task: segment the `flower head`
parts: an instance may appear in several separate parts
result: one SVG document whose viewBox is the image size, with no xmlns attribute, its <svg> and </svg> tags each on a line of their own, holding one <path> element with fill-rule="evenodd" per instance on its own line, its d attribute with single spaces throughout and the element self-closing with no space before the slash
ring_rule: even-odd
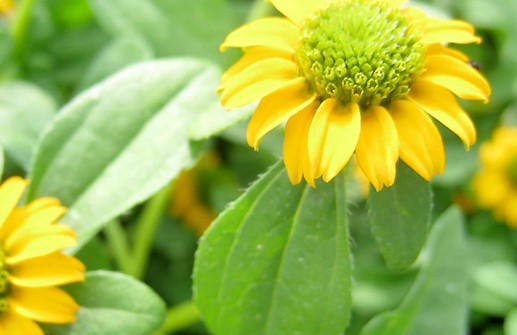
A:
<svg viewBox="0 0 517 335">
<path fill-rule="evenodd" d="M 248 126 L 247 137 L 249 145 L 257 149 L 264 135 L 287 120 L 284 143 L 284 160 L 291 182 L 296 185 L 303 178 L 312 185 L 317 177 L 329 182 L 341 171 L 354 154 L 361 169 L 377 190 L 394 183 L 396 172 L 396 163 L 399 157 L 427 181 L 444 169 L 444 151 L 441 136 L 429 116 L 433 117 L 459 136 L 468 148 L 476 141 L 476 133 L 473 123 L 456 101 L 455 95 L 461 98 L 487 101 L 490 94 L 490 86 L 481 74 L 469 64 L 467 56 L 445 45 L 445 43 L 480 43 L 471 25 L 463 21 L 432 18 L 415 8 L 399 8 L 406 1 L 398 0 L 269 0 L 287 18 L 263 18 L 242 26 L 228 35 L 221 48 L 237 47 L 244 50 L 244 56 L 223 75 L 220 87 L 222 103 L 228 110 L 261 100 Z"/>
<path fill-rule="evenodd" d="M 517 228 L 517 128 L 501 128 L 495 131 L 492 141 L 483 144 L 480 150 L 481 169 L 473 181 L 473 186 L 479 205 L 484 208 L 492 209 L 497 217 L 502 220 L 507 222 L 512 227 Z"/>
<path fill-rule="evenodd" d="M 74 321 L 76 313 L 79 307 L 71 297 L 56 286 L 84 280 L 84 265 L 73 257 L 62 254 L 62 249 L 75 245 L 76 241 L 73 230 L 63 225 L 55 224 L 56 220 L 64 213 L 65 209 L 55 198 L 41 198 L 21 207 L 16 207 L 25 189 L 27 182 L 21 178 L 13 177 L 4 182 L 0 187 L 0 334 L 20 334 L 43 335 L 43 332 L 35 322 L 56 323 L 68 323 Z"/>
</svg>

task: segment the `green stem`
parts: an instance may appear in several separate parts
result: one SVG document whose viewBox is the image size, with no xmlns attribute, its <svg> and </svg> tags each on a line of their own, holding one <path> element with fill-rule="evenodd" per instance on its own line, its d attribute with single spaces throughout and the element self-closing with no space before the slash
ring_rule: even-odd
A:
<svg viewBox="0 0 517 335">
<path fill-rule="evenodd" d="M 166 335 L 185 328 L 189 326 L 194 324 L 199 321 L 199 312 L 197 307 L 193 301 L 188 301 L 173 307 L 168 310 L 166 319 L 160 329 L 152 335 Z"/>
<path fill-rule="evenodd" d="M 11 28 L 11 32 L 12 38 L 14 42 L 13 55 L 15 60 L 20 61 L 25 51 L 26 43 L 26 37 L 29 25 L 30 20 L 35 2 L 35 0 L 23 0 L 17 9 L 16 8 L 15 14 Z"/>
<path fill-rule="evenodd" d="M 273 12 L 274 14 L 274 9 L 267 1 L 263 0 L 255 0 L 254 4 L 253 4 L 247 17 L 247 22 L 252 21 L 259 18 L 271 15 Z"/>
<path fill-rule="evenodd" d="M 132 259 L 131 254 L 129 248 L 127 236 L 123 228 L 118 220 L 113 220 L 107 224 L 104 228 L 104 232 L 108 243 L 108 246 L 121 272 L 128 274 L 130 273 L 132 264 Z"/>
<path fill-rule="evenodd" d="M 143 277 L 146 267 L 150 251 L 156 230 L 160 222 L 163 212 L 169 204 L 169 200 L 172 187 L 172 183 L 157 193 L 149 200 L 139 218 L 136 228 L 134 238 L 134 244 L 132 264 L 129 274 L 137 279 L 141 279 Z"/>
</svg>

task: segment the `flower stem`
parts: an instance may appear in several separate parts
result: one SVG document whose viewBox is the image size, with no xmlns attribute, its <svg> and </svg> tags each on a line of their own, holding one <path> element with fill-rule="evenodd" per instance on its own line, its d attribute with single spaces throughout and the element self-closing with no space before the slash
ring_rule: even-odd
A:
<svg viewBox="0 0 517 335">
<path fill-rule="evenodd" d="M 129 248 L 127 236 L 123 228 L 118 220 L 113 220 L 104 227 L 104 231 L 108 244 L 110 250 L 121 272 L 128 274 L 130 273 L 132 264 L 131 254 Z"/>
<path fill-rule="evenodd" d="M 146 267 L 151 247 L 155 234 L 157 228 L 160 222 L 163 212 L 168 205 L 172 186 L 172 184 L 170 184 L 154 195 L 147 203 L 137 223 L 137 224 L 134 236 L 134 245 L 132 261 L 132 265 L 129 274 L 137 279 L 141 279 L 143 277 Z"/>
<path fill-rule="evenodd" d="M 13 50 L 12 54 L 15 60 L 20 61 L 22 58 L 25 51 L 26 43 L 26 37 L 29 25 L 30 20 L 35 2 L 35 0 L 23 0 L 20 5 L 16 10 L 11 28 L 11 33 L 14 44 Z"/>
<path fill-rule="evenodd" d="M 197 307 L 193 301 L 188 301 L 173 307 L 168 310 L 165 322 L 162 324 L 161 328 L 154 333 L 154 335 L 166 335 L 185 328 L 189 326 L 194 324 L 199 321 L 199 312 Z"/>
</svg>

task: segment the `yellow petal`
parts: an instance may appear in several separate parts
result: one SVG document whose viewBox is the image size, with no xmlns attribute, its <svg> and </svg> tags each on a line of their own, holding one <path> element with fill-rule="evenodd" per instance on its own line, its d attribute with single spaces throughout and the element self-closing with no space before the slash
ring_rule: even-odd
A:
<svg viewBox="0 0 517 335">
<path fill-rule="evenodd" d="M 23 223 L 26 218 L 36 211 L 47 207 L 54 206 L 60 206 L 60 201 L 54 198 L 47 197 L 43 197 L 35 200 L 26 206 L 14 208 L 7 220 L 0 229 L 0 240 L 5 240 L 9 236 Z"/>
<path fill-rule="evenodd" d="M 462 52 L 437 43 L 438 44 L 433 44 L 429 46 L 426 50 L 426 54 L 427 56 L 438 55 L 445 55 L 453 57 L 459 60 L 464 62 L 468 62 L 469 58 L 463 53 Z"/>
<path fill-rule="evenodd" d="M 478 204 L 483 208 L 491 208 L 499 206 L 507 195 L 509 191 L 512 187 L 505 176 L 497 171 L 489 170 L 482 170 L 473 180 L 473 186 L 476 192 Z"/>
<path fill-rule="evenodd" d="M 289 81 L 297 77 L 298 73 L 298 68 L 296 64 L 288 60 L 276 58 L 271 58 L 256 63 L 250 66 L 226 82 L 226 86 L 221 96 L 221 102 L 227 109 L 231 109 L 243 106 L 252 102 L 256 101 L 286 85 Z"/>
<path fill-rule="evenodd" d="M 288 18 L 294 22 L 298 24 L 302 22 L 306 18 L 310 16 L 317 8 L 317 7 L 329 1 L 315 0 L 295 0 L 297 1 L 289 0 L 269 0 L 273 5 L 274 7 Z"/>
<path fill-rule="evenodd" d="M 476 142 L 476 131 L 474 125 L 469 117 L 458 104 L 454 96 L 448 90 L 426 80 L 423 79 L 416 82 L 411 86 L 411 90 L 408 97 L 421 108 L 456 134 L 464 143 L 467 149 Z"/>
<path fill-rule="evenodd" d="M 66 293 L 60 289 L 54 287 L 34 288 L 21 288 L 14 286 L 10 298 L 10 302 L 14 310 L 21 315 L 39 322 L 55 323 L 59 324 L 64 323 L 69 323 L 75 321 L 77 312 L 79 307 L 75 301 Z"/>
<path fill-rule="evenodd" d="M 28 182 L 23 179 L 19 177 L 11 177 L 3 183 L 0 187 L 0 229 L 5 221 L 8 217 L 11 212 L 15 207 L 18 203 L 28 183 Z"/>
<path fill-rule="evenodd" d="M 40 237 L 26 242 L 19 250 L 8 250 L 9 254 L 5 261 L 10 265 L 14 265 L 23 261 L 33 258 L 44 256 L 64 249 L 76 245 L 76 241 L 74 237 L 62 234 L 63 235 L 52 235 Z"/>
<path fill-rule="evenodd" d="M 270 17 L 256 20 L 251 22 L 236 29 L 227 36 L 220 48 L 222 52 L 228 48 L 234 47 L 243 48 L 257 46 L 264 46 L 285 51 L 293 54 L 297 44 L 298 27 L 288 20 L 283 18 L 274 18 Z"/>
<path fill-rule="evenodd" d="M 286 125 L 283 146 L 283 153 L 284 161 L 290 181 L 293 185 L 300 184 L 302 177 L 305 177 L 306 181 L 314 187 L 314 180 L 311 176 L 310 169 L 310 165 L 308 153 L 308 139 L 309 129 L 316 110 L 319 105 L 319 101 L 314 101 L 288 120 Z"/>
<path fill-rule="evenodd" d="M 29 259 L 14 266 L 10 272 L 10 280 L 14 285 L 28 287 L 33 287 L 56 286 L 84 280 L 84 275 L 85 267 L 80 261 L 73 257 L 56 252 L 49 255 L 33 259 Z"/>
<path fill-rule="evenodd" d="M 0 334 L 5 335 L 44 335 L 42 330 L 35 322 L 30 319 L 17 314 L 16 312 L 11 309 L 0 315 Z"/>
<path fill-rule="evenodd" d="M 420 42 L 424 44 L 443 43 L 447 42 L 460 44 L 477 43 L 481 43 L 481 38 L 475 35 L 473 26 L 464 21 L 458 20 L 451 20 L 427 17 L 423 22 L 423 36 Z"/>
<path fill-rule="evenodd" d="M 292 55 L 284 51 L 273 49 L 266 47 L 255 47 L 248 49 L 238 62 L 237 62 L 232 66 L 222 75 L 220 85 L 218 91 L 222 91 L 225 87 L 225 83 L 231 78 L 242 71 L 246 68 L 255 63 L 268 58 L 278 58 L 291 59 Z"/>
<path fill-rule="evenodd" d="M 247 138 L 248 144 L 257 150 L 259 143 L 264 135 L 285 121 L 290 117 L 306 107 L 316 99 L 316 93 L 310 93 L 304 78 L 296 78 L 281 89 L 263 98 L 257 108 L 251 119 L 247 129 Z"/>
<path fill-rule="evenodd" d="M 59 206 L 50 206 L 33 212 L 22 220 L 17 229 L 5 238 L 5 248 L 9 250 L 18 248 L 15 245 L 31 240 L 37 236 L 47 234 L 52 230 L 51 225 L 59 219 L 66 210 L 66 208 Z"/>
<path fill-rule="evenodd" d="M 448 89 L 462 99 L 482 100 L 487 101 L 491 93 L 490 86 L 484 77 L 474 68 L 465 62 L 446 55 L 433 55 L 427 57 L 427 63 L 426 67 L 427 71 L 421 76 L 432 82 Z"/>
<path fill-rule="evenodd" d="M 309 157 L 311 164 L 311 170 L 312 178 L 316 179 L 321 175 L 326 183 L 337 175 L 344 167 L 350 159 L 356 147 L 359 136 L 361 120 L 361 115 L 359 107 L 356 103 L 352 103 L 345 105 L 341 105 L 337 99 L 332 98 L 324 100 L 317 110 L 309 130 Z"/>
<path fill-rule="evenodd" d="M 389 113 L 382 106 L 375 106 L 362 113 L 361 122 L 361 130 L 356 150 L 356 159 L 363 172 L 378 192 L 385 186 L 391 186 L 394 182 L 396 174 L 396 164 L 399 154 L 399 150 L 398 137 L 395 125 Z"/>
<path fill-rule="evenodd" d="M 417 106 L 409 101 L 402 100 L 398 100 L 391 103 L 389 110 L 396 127 L 399 139 L 399 150 L 401 159 L 421 176 L 428 181 L 435 175 L 443 172 L 445 165 L 445 157 L 442 139 L 439 132 L 429 117 Z"/>
</svg>

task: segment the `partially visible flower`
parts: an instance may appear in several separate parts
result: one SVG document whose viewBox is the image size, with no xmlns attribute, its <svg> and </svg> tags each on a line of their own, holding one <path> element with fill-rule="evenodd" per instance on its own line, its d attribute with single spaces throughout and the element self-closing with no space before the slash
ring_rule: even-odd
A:
<svg viewBox="0 0 517 335">
<path fill-rule="evenodd" d="M 201 236 L 215 218 L 217 214 L 205 204 L 201 198 L 200 193 L 200 187 L 198 181 L 198 175 L 200 170 L 213 168 L 219 164 L 219 159 L 213 154 L 204 156 L 194 168 L 181 173 L 176 182 L 172 196 L 172 204 L 170 209 L 171 213 L 182 220 L 187 227 L 195 231 L 197 236 Z"/>
<path fill-rule="evenodd" d="M 300 183 L 303 177 L 310 184 L 320 177 L 328 183 L 344 168 L 354 153 L 358 164 L 377 191 L 394 183 L 399 157 L 426 180 L 443 171 L 445 162 L 442 139 L 430 116 L 437 120 L 459 136 L 468 148 L 476 141 L 476 129 L 469 117 L 459 105 L 454 95 L 461 98 L 487 101 L 491 90 L 486 80 L 469 62 L 468 56 L 445 45 L 449 43 L 467 44 L 481 41 L 470 24 L 462 21 L 432 18 L 416 8 L 400 8 L 405 0 L 269 0 L 286 18 L 262 18 L 239 28 L 228 35 L 221 48 L 243 48 L 245 55 L 223 75 L 219 89 L 222 103 L 228 110 L 261 100 L 248 126 L 247 137 L 249 145 L 256 149 L 264 135 L 287 120 L 284 143 L 284 161 L 292 184 Z"/>
<path fill-rule="evenodd" d="M 79 306 L 71 297 L 56 286 L 84 280 L 84 265 L 74 257 L 62 254 L 61 251 L 76 244 L 74 231 L 66 226 L 54 223 L 66 210 L 55 198 L 40 198 L 24 206 L 16 207 L 28 182 L 18 177 L 13 177 L 4 182 L 0 187 L 0 334 L 40 335 L 44 334 L 36 322 L 53 323 L 59 324 L 74 322 Z"/>
<path fill-rule="evenodd" d="M 0 0 L 0 15 L 8 14 L 12 12 L 14 9 L 14 4 L 12 0 Z"/>
<path fill-rule="evenodd" d="M 482 208 L 491 209 L 497 218 L 506 222 L 512 227 L 517 228 L 517 128 L 506 128 L 502 127 L 494 132 L 492 140 L 483 144 L 480 150 L 480 156 L 481 168 L 479 172 L 475 177 L 473 181 L 473 186 L 478 203 Z"/>
</svg>

